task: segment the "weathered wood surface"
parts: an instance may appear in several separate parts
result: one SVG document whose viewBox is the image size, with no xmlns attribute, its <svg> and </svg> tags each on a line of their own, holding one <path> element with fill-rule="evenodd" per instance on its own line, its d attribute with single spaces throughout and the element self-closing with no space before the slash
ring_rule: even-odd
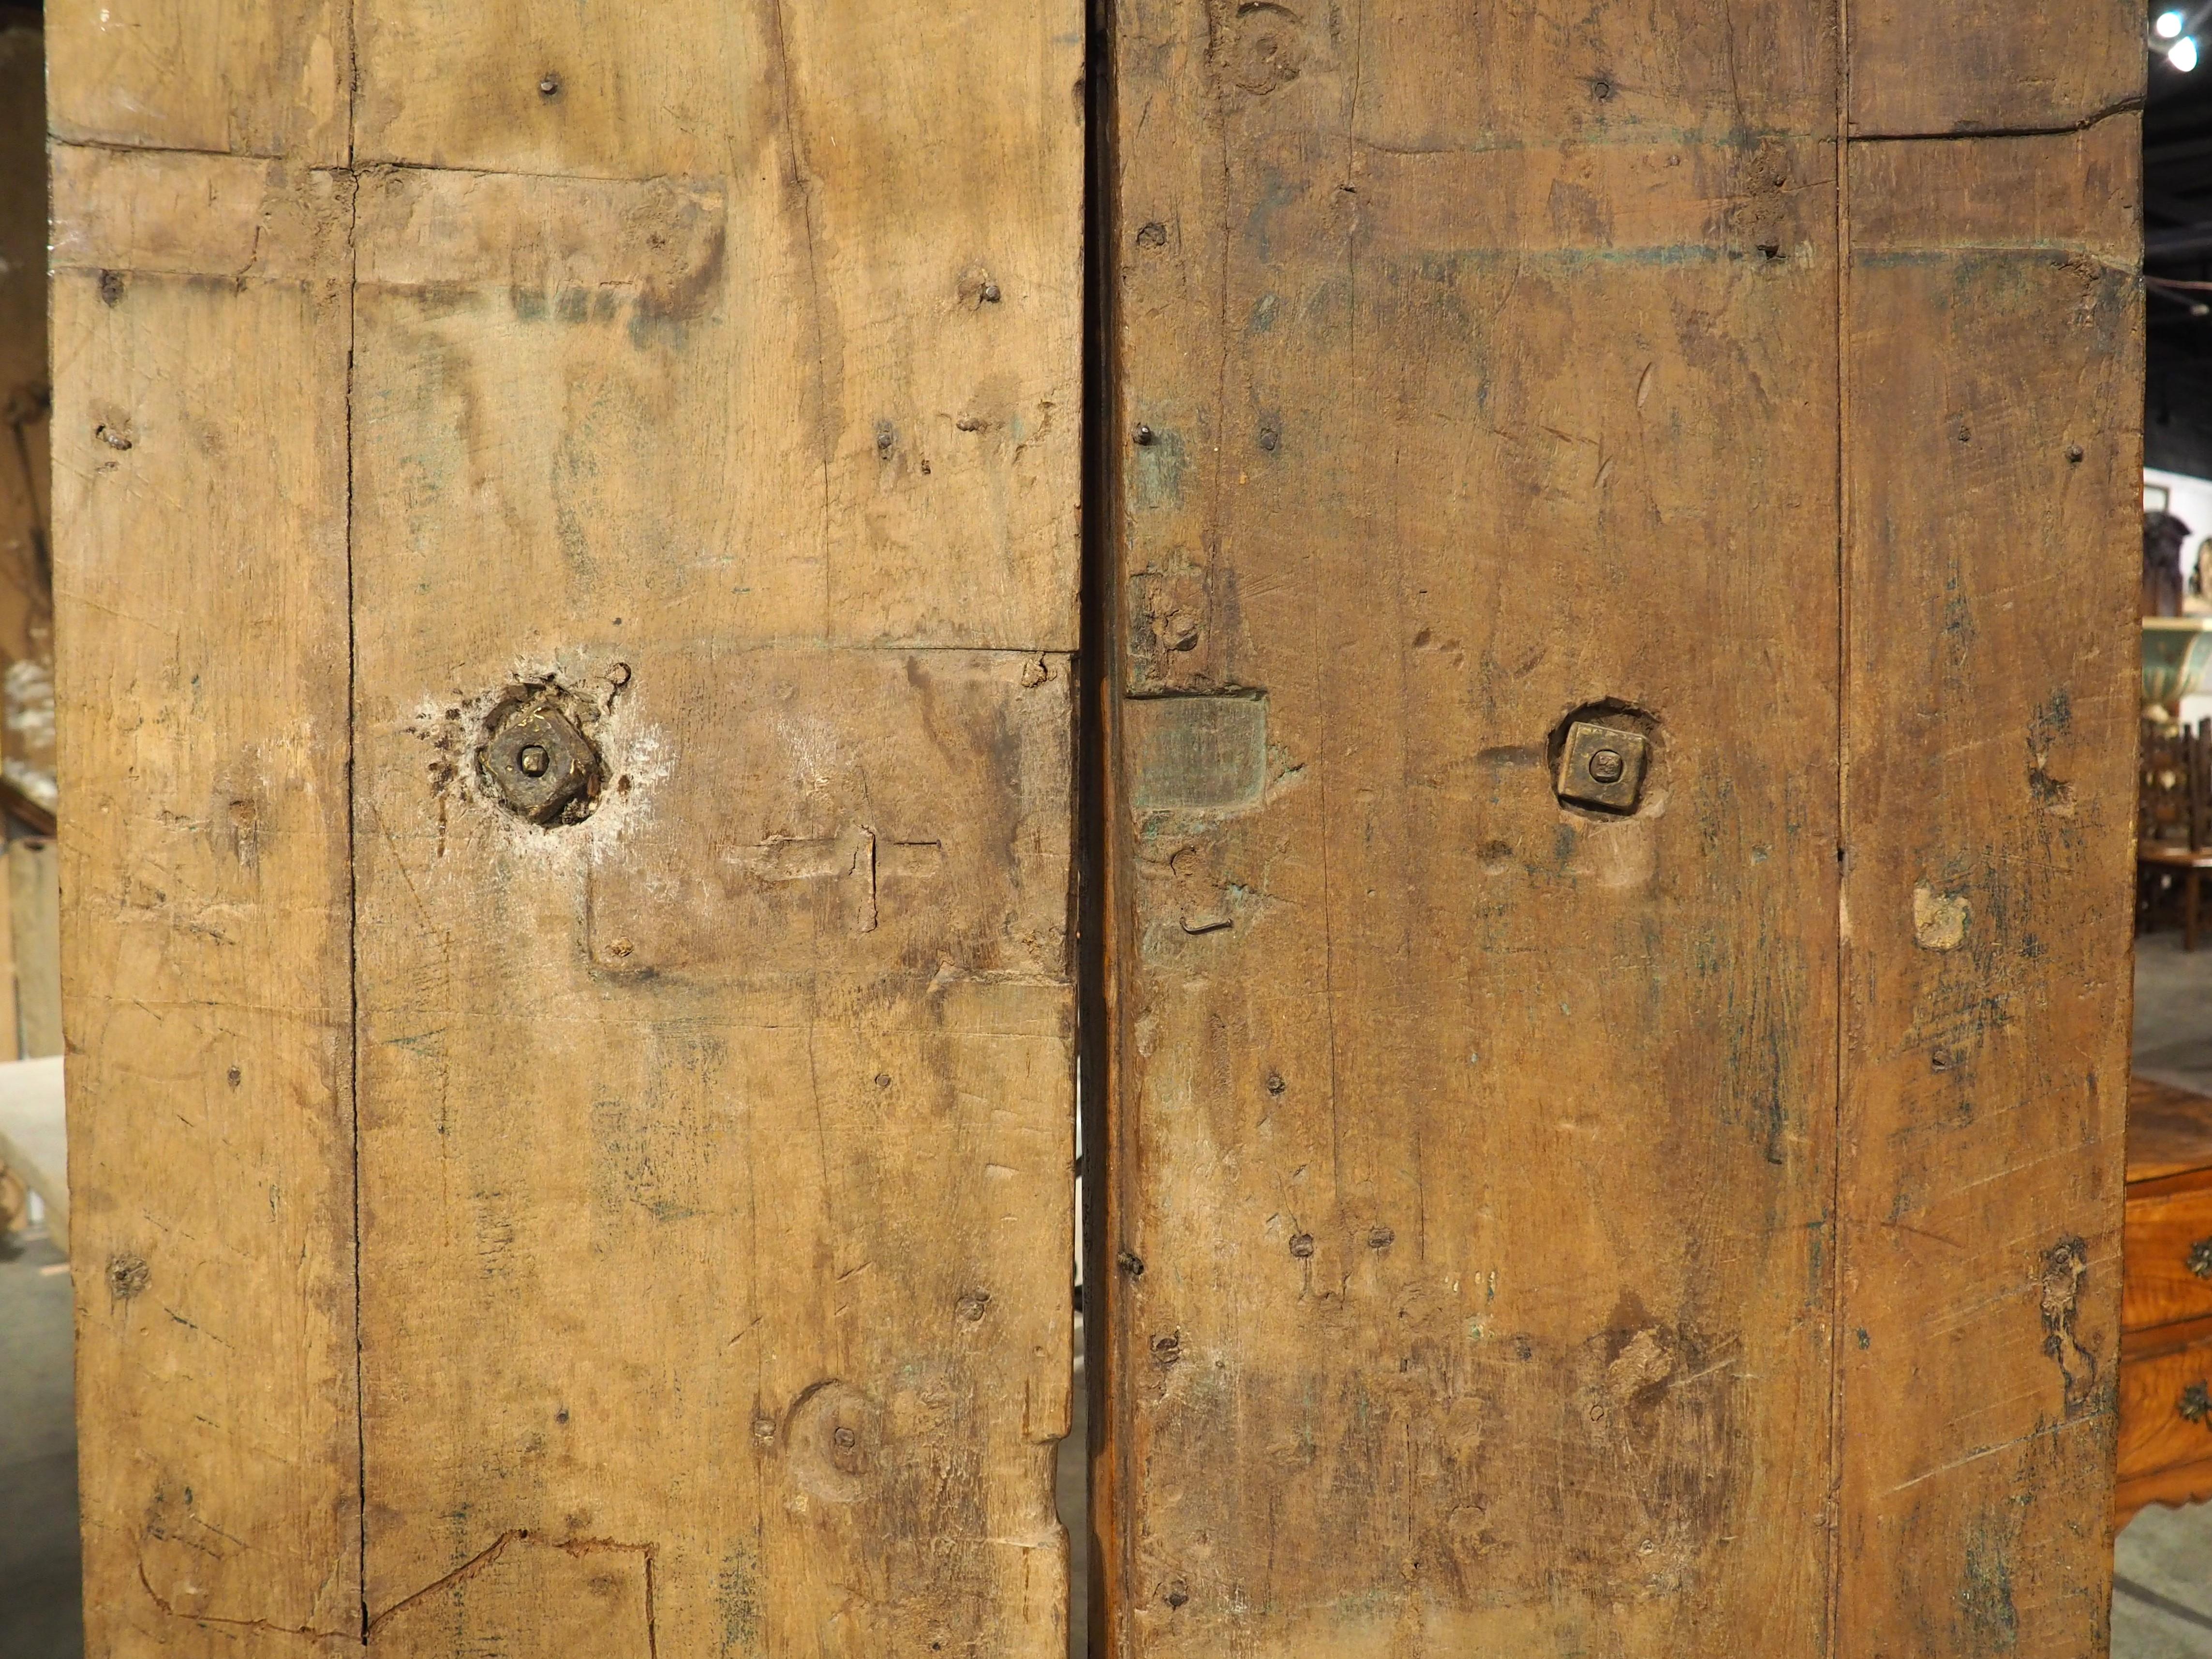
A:
<svg viewBox="0 0 2212 1659">
<path fill-rule="evenodd" d="M 1503 9 L 1237 7 L 1155 0 L 1118 11 L 1112 210 L 1116 957 L 1108 1387 L 1124 1401 L 1099 1466 L 1114 1652 L 2092 1653 L 2104 1638 L 2124 1038 L 2136 322 L 2128 117 L 2053 138 L 1854 146 L 1842 202 L 1840 133 L 2081 125 L 2130 96 L 2138 24 L 2056 7 L 1984 9 L 1938 53 L 1903 7 L 1841 17 L 1782 3 L 1601 7 L 1567 33 Z M 1634 817 L 1599 822 L 1553 800 L 1548 744 L 1571 710 L 1608 699 L 1655 738 L 1655 775 Z"/>
<path fill-rule="evenodd" d="M 2046 132 L 2080 127 L 2140 103 L 2144 86 L 2143 9 L 2133 0 L 1953 0 L 1938 6 L 1916 0 L 1852 0 L 1843 13 L 1850 45 L 1847 70 L 1849 131 L 1853 137 L 1945 137 L 1979 132 Z"/>
<path fill-rule="evenodd" d="M 6 920 L 15 1006 L 15 1026 L 21 1059 L 59 1056 L 64 1049 L 60 975 L 58 850 L 56 842 L 27 837 L 7 844 L 4 872 L 9 890 Z"/>
<path fill-rule="evenodd" d="M 358 1642 L 360 1594 L 347 832 L 346 179 L 257 161 L 60 147 L 54 152 L 57 573 L 61 629 L 64 942 L 88 1653 L 281 1653 Z"/>
<path fill-rule="evenodd" d="M 1853 144 L 1849 183 L 1846 588 L 1844 1098 L 1841 1255 L 1842 1654 L 2073 1655 L 2101 1653 L 2106 1638 L 2129 1033 L 2142 360 L 2136 118 L 2122 114 L 2068 135 Z M 1878 39 L 1853 61 L 1854 83 L 1909 72 Z"/>
<path fill-rule="evenodd" d="M 1077 5 L 695 9 L 646 28 L 577 29 L 520 8 L 252 8 L 217 29 L 179 0 L 58 7 L 55 46 L 71 775 L 72 1086 L 85 1164 L 86 1478 L 94 1652 L 301 1646 L 301 1633 L 388 1653 L 1058 1654 L 1066 1565 L 1049 1481 L 1068 1409 L 1072 1016 L 1067 927 L 1078 507 L 1082 20 Z M 605 761 L 596 811 L 546 828 L 505 811 L 477 757 L 517 689 L 562 711 Z"/>
<path fill-rule="evenodd" d="M 1834 82 L 1828 18 L 1784 4 L 1604 8 L 1571 42 L 1498 9 L 1422 3 L 1388 12 L 1148 2 L 1120 12 L 1115 244 L 1121 812 L 1114 1358 L 1125 1414 L 1111 1457 L 1117 1652 L 1286 1654 L 1818 1652 L 1826 1638 L 1835 1031 L 1837 600 Z M 1551 740 L 1573 710 L 1612 700 L 1654 745 L 1641 810 L 1609 818 L 1553 799 Z"/>
</svg>

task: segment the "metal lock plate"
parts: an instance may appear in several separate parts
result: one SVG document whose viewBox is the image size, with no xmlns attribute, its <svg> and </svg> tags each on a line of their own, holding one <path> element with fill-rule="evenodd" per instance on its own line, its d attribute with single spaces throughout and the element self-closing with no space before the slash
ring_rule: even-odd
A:
<svg viewBox="0 0 2212 1659">
<path fill-rule="evenodd" d="M 1567 732 L 1556 783 L 1557 794 L 1564 801 L 1615 811 L 1631 811 L 1637 806 L 1648 759 L 1648 740 L 1640 732 L 1577 720 Z"/>
<path fill-rule="evenodd" d="M 477 756 L 482 774 L 496 797 L 516 815 L 544 826 L 582 817 L 596 793 L 602 762 L 595 746 L 558 710 L 542 707 L 517 708 L 502 721 Z"/>
</svg>

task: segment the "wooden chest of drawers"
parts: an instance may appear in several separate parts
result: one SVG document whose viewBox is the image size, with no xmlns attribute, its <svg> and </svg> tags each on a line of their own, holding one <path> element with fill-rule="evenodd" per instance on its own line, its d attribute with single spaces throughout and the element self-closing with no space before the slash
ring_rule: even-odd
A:
<svg viewBox="0 0 2212 1659">
<path fill-rule="evenodd" d="M 2123 1281 L 2123 1339 L 2119 1385 L 2118 1522 L 2149 1503 L 2175 1504 L 2212 1498 L 2212 1099 L 2138 1079 L 2131 1084 Z"/>
</svg>

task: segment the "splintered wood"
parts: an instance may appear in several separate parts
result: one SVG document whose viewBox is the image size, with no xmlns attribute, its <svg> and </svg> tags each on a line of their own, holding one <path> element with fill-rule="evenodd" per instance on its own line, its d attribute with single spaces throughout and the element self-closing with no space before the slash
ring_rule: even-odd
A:
<svg viewBox="0 0 2212 1659">
<path fill-rule="evenodd" d="M 605 1655 L 1058 1654 L 1065 1647 L 1066 1551 L 1050 1474 L 1069 1416 L 1073 1029 L 1068 910 L 1079 420 L 1082 12 L 1076 4 L 702 8 L 638 28 L 526 8 L 252 6 L 216 28 L 183 0 L 86 0 L 53 20 L 72 997 L 90 1651 Z"/>
<path fill-rule="evenodd" d="M 1120 1655 L 2090 1655 L 2105 1644 L 2125 1030 L 2138 328 L 2131 279 L 2139 17 L 2119 6 L 1803 7 L 1771 0 L 1595 5 L 1567 20 L 1509 5 L 1258 5 L 1134 0 L 1116 7 L 1110 164 L 1109 501 L 1112 1192 L 1102 1243 L 1109 1425 L 1096 1474 L 1109 1650 Z M 1643 739 L 1649 769 L 1632 808 L 1561 792 L 1561 757 L 1577 720 Z"/>
</svg>

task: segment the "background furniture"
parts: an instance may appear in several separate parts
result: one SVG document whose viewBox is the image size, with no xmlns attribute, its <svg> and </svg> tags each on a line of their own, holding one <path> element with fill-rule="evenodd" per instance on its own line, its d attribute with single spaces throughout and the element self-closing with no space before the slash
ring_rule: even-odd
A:
<svg viewBox="0 0 2212 1659">
<path fill-rule="evenodd" d="M 2201 887 L 2205 871 L 2212 866 L 2212 720 L 2171 727 L 2147 719 L 2142 727 L 2139 767 L 2138 824 L 2138 925 L 2144 928 L 2168 884 L 2179 888 L 2185 950 L 2195 950 L 2201 915 Z"/>
<path fill-rule="evenodd" d="M 2175 1504 L 2212 1498 L 2212 1099 L 2136 1077 L 2130 1084 L 2124 1266 L 2119 1454 L 2116 1522 L 2121 1523 L 2148 1503 Z"/>
<path fill-rule="evenodd" d="M 63 1058 L 56 1057 L 0 1063 L 0 1166 L 43 1200 L 50 1237 L 64 1249 L 67 1249 L 69 1215 L 64 1122 Z"/>
</svg>

